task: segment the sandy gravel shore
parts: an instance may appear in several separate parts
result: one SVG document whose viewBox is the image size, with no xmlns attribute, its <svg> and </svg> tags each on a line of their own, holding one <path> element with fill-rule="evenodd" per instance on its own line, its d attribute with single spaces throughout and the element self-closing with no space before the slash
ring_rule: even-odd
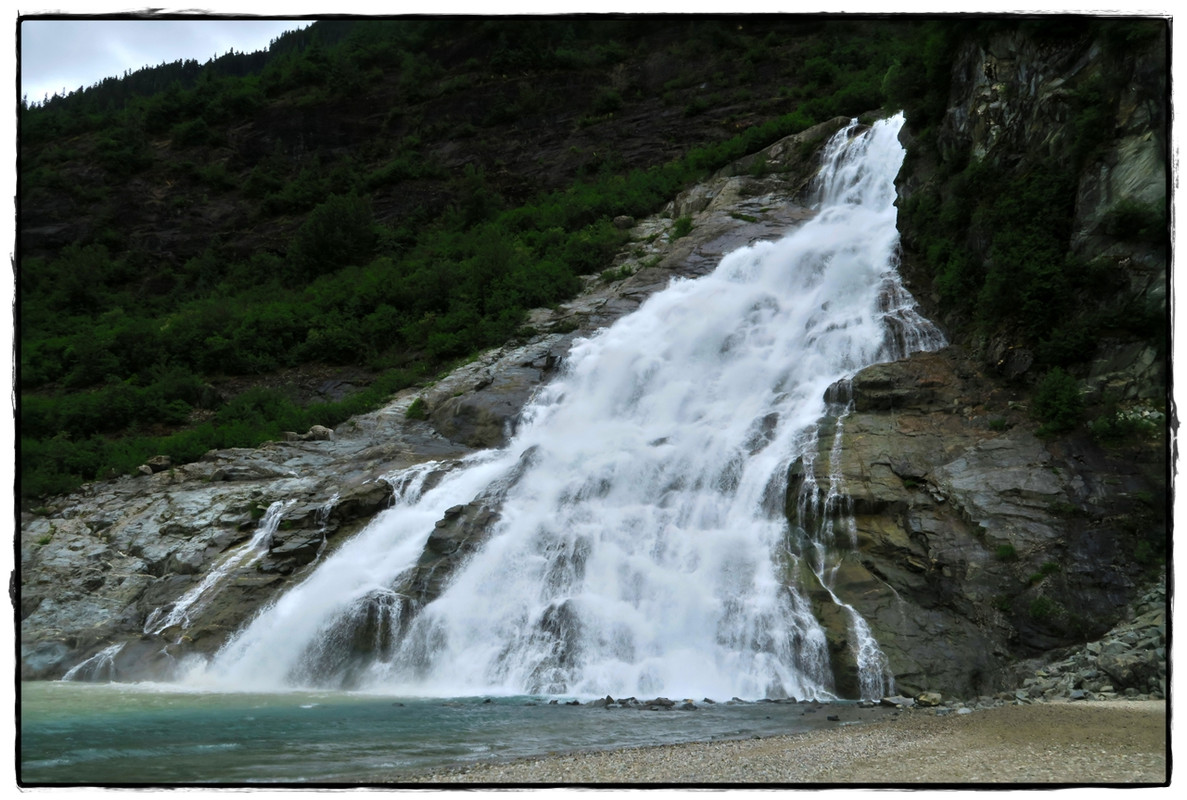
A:
<svg viewBox="0 0 1187 800">
<path fill-rule="evenodd" d="M 864 785 L 1046 783 L 1075 784 L 1164 784 L 1168 779 L 1166 703 L 1159 701 L 1110 701 L 1001 706 L 963 715 L 936 716 L 923 710 L 905 712 L 893 719 L 802 734 L 753 740 L 696 743 L 609 751 L 561 754 L 499 763 L 487 763 L 414 777 L 389 777 L 394 782 L 490 784 L 860 784 Z"/>
</svg>

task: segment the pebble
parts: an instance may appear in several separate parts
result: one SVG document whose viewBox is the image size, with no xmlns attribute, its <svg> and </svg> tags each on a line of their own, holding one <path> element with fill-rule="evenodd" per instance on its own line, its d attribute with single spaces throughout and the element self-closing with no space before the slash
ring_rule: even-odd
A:
<svg viewBox="0 0 1187 800">
<path fill-rule="evenodd" d="M 898 719 L 786 736 L 562 754 L 503 762 L 491 762 L 416 776 L 391 776 L 390 783 L 530 784 L 770 784 L 853 783 L 869 785 L 961 783 L 1163 783 L 1166 779 L 1166 703 L 1146 701 L 1088 704 L 1047 703 L 986 709 L 970 715 L 940 717 L 924 711 L 908 712 Z"/>
</svg>

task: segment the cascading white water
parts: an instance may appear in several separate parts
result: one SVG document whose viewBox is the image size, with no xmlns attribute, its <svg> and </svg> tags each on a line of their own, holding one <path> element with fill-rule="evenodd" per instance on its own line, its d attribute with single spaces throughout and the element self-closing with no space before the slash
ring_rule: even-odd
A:
<svg viewBox="0 0 1187 800">
<path fill-rule="evenodd" d="M 62 681 L 74 681 L 79 680 L 94 681 L 111 680 L 115 673 L 114 665 L 116 656 L 123 650 L 127 643 L 121 642 L 109 646 L 73 667 L 62 675 Z"/>
<path fill-rule="evenodd" d="M 816 451 L 817 423 L 828 411 L 826 390 L 866 365 L 943 343 L 897 281 L 894 177 L 902 164 L 901 114 L 860 133 L 851 124 L 829 144 L 820 177 L 820 214 L 779 242 L 758 244 L 727 255 L 712 274 L 696 280 L 679 280 L 606 330 L 575 344 L 562 377 L 541 391 L 506 450 L 482 453 L 422 492 L 428 466 L 401 476 L 408 485 L 398 502 L 252 623 L 191 680 L 245 687 L 342 684 L 343 675 L 324 673 L 325 650 L 342 645 L 333 635 L 363 613 L 383 637 L 351 684 L 424 696 L 499 693 L 699 697 L 830 697 L 834 693 L 824 632 L 787 576 L 802 553 L 784 511 L 788 467 Z M 505 488 L 498 520 L 483 547 L 458 570 L 439 597 L 407 619 L 408 606 L 395 590 L 447 509 L 471 501 L 492 483 L 513 473 L 521 462 L 527 466 Z M 882 684 L 884 664 L 868 651 L 857 659 L 880 673 L 862 685 Z"/>
<path fill-rule="evenodd" d="M 159 634 L 174 626 L 188 627 L 190 619 L 213 595 L 224 578 L 236 569 L 249 567 L 266 554 L 272 538 L 278 528 L 284 512 L 294 501 L 273 502 L 259 521 L 256 532 L 247 543 L 233 550 L 209 571 L 200 583 L 181 596 L 167 610 L 160 608 L 154 610 L 148 617 L 144 626 L 144 633 Z"/>
</svg>

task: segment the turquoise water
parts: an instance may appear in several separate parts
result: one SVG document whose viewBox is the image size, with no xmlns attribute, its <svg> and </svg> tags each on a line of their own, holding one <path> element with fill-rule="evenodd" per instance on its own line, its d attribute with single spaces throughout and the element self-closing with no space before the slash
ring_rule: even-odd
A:
<svg viewBox="0 0 1187 800">
<path fill-rule="evenodd" d="M 547 698 L 516 697 L 433 699 L 322 692 L 251 694 L 182 692 L 171 686 L 34 682 L 21 686 L 20 729 L 20 780 L 24 785 L 348 784 L 399 782 L 401 775 L 473 762 L 562 751 L 760 736 L 800 732 L 827 725 L 826 715 L 856 718 L 857 709 L 849 704 L 698 703 L 696 711 L 620 709 L 550 704 Z"/>
</svg>

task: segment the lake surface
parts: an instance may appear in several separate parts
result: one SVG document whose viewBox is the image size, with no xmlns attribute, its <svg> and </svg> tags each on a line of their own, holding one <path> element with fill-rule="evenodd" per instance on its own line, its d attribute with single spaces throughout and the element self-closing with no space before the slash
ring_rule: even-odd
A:
<svg viewBox="0 0 1187 800">
<path fill-rule="evenodd" d="M 223 693 L 185 691 L 171 685 L 28 682 L 20 686 L 20 781 L 26 785 L 277 785 L 292 784 L 355 785 L 400 780 L 400 776 L 475 762 L 549 753 L 795 733 L 869 718 L 878 709 L 860 709 L 853 703 L 696 703 L 696 710 L 652 710 L 565 705 L 568 699 L 519 697 L 411 698 L 337 692 Z"/>
</svg>

